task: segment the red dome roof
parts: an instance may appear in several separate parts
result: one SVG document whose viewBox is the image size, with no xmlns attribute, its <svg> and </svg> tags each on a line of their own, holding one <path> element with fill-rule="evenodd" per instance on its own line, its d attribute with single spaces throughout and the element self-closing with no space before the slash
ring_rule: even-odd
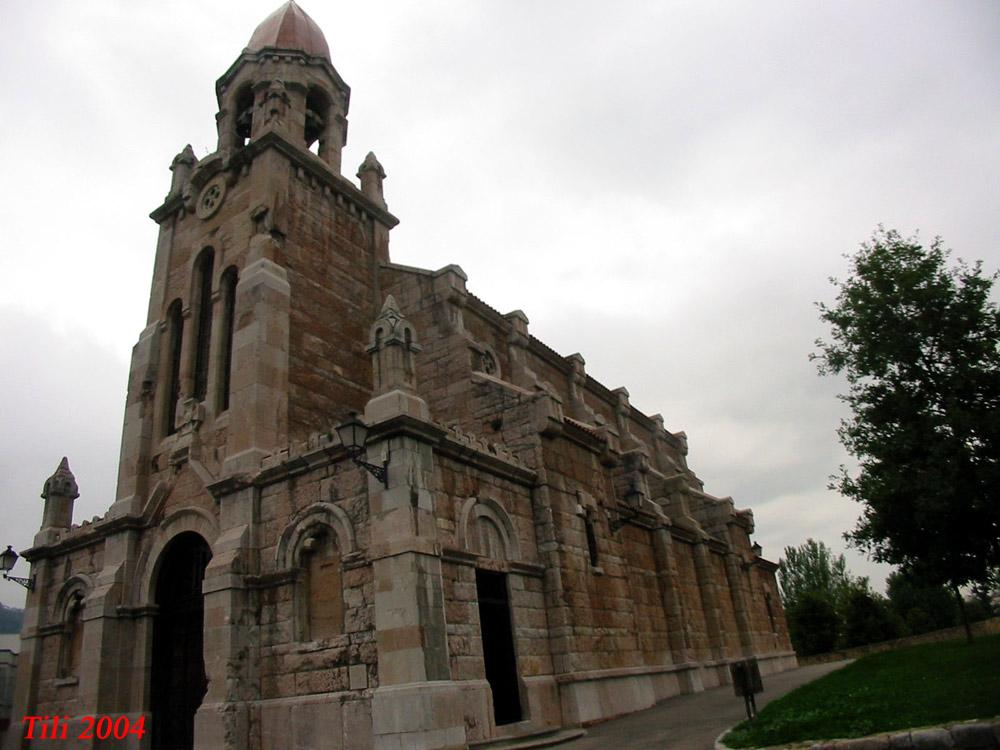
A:
<svg viewBox="0 0 1000 750">
<path fill-rule="evenodd" d="M 324 35 L 319 27 L 293 0 L 289 0 L 260 24 L 253 34 L 247 46 L 249 51 L 259 51 L 265 48 L 293 49 L 302 51 L 312 56 L 322 57 L 330 60 L 329 48 Z"/>
</svg>

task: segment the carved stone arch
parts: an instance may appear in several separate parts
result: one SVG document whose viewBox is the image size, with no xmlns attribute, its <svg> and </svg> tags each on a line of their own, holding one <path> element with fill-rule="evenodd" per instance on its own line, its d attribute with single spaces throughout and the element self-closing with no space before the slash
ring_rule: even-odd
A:
<svg viewBox="0 0 1000 750">
<path fill-rule="evenodd" d="M 299 549 L 301 544 L 315 527 L 323 525 L 331 528 L 336 536 L 336 542 L 342 556 L 346 557 L 356 551 L 356 537 L 353 523 L 347 513 L 340 507 L 331 503 L 317 503 L 307 507 L 296 516 L 283 532 L 277 548 L 275 561 L 277 570 L 285 570 L 296 567 Z"/>
<path fill-rule="evenodd" d="M 512 520 L 503 507 L 495 499 L 474 497 L 466 499 L 460 510 L 457 528 L 457 541 L 460 548 L 476 554 L 485 554 L 480 548 L 479 541 L 476 535 L 481 518 L 497 530 L 502 548 L 502 559 L 507 560 L 520 560 L 520 551 L 517 535 Z"/>
<path fill-rule="evenodd" d="M 297 515 L 282 534 L 276 553 L 276 565 L 279 570 L 294 571 L 293 610 L 295 637 L 301 641 L 318 641 L 342 634 L 344 629 L 343 564 L 345 558 L 355 551 L 355 537 L 353 525 L 347 513 L 340 507 L 331 503 L 318 503 L 308 507 Z"/>
<path fill-rule="evenodd" d="M 208 257 L 212 260 L 209 280 L 214 290 L 218 273 L 218 259 L 219 255 L 213 245 L 206 242 L 196 252 L 192 253 L 188 261 L 188 292 L 186 300 L 186 307 L 193 309 L 199 295 L 200 277 L 200 269 Z"/>
<path fill-rule="evenodd" d="M 64 621 L 66 610 L 70 603 L 70 599 L 80 593 L 85 601 L 94 587 L 94 580 L 92 576 L 83 573 L 79 573 L 72 576 L 63 583 L 55 599 L 52 611 L 52 621 Z"/>
<path fill-rule="evenodd" d="M 53 605 L 52 621 L 60 625 L 60 637 L 57 670 L 58 675 L 63 678 L 77 676 L 82 651 L 84 622 L 83 613 L 87 598 L 94 589 L 94 579 L 86 574 L 77 574 L 69 578 L 60 588 Z"/>
<path fill-rule="evenodd" d="M 208 512 L 199 508 L 190 507 L 179 509 L 168 515 L 160 524 L 155 533 L 152 545 L 140 556 L 137 568 L 139 572 L 137 579 L 138 590 L 136 600 L 139 605 L 152 605 L 155 601 L 155 584 L 162 561 L 163 551 L 173 538 L 184 532 L 193 532 L 199 534 L 212 550 L 219 535 L 216 519 Z"/>
</svg>

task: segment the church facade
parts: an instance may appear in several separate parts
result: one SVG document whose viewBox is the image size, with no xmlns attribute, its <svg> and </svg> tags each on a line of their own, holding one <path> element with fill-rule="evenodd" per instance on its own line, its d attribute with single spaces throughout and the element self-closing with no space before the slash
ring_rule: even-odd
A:
<svg viewBox="0 0 1000 750">
<path fill-rule="evenodd" d="M 341 174 L 350 91 L 335 69 L 321 29 L 292 1 L 260 24 L 243 53 L 217 83 L 219 149 L 198 161 L 189 146 L 173 160 L 170 192 L 151 216 L 160 226 L 146 326 L 132 352 L 116 500 L 103 517 L 73 525 L 76 482 L 65 459 L 45 486 L 41 529 L 25 552 L 36 584 L 27 599 L 14 714 L 59 716 L 78 728 L 84 716 L 123 716 L 144 730 L 115 741 L 114 747 L 211 750 L 481 748 L 504 738 L 567 738 L 588 724 L 728 681 L 730 662 L 756 656 L 765 674 L 795 665 L 771 564 L 752 543 L 753 514 L 709 493 L 687 465 L 687 438 L 631 406 L 625 388 L 609 389 L 590 376 L 580 355 L 561 356 L 531 335 L 524 312 L 500 313 L 471 293 L 461 267 L 423 270 L 391 262 L 388 235 L 396 222 L 383 197 L 383 166 L 369 153 L 353 182 Z M 12 739 L 11 747 L 50 747 L 50 742 Z M 340 426 L 368 429 L 355 443 Z"/>
</svg>

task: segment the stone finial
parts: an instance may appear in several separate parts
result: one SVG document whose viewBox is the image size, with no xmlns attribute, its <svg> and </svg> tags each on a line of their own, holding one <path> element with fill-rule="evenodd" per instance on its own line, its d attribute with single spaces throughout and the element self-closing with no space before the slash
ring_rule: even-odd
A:
<svg viewBox="0 0 1000 750">
<path fill-rule="evenodd" d="M 186 144 L 184 148 L 174 158 L 171 164 L 171 170 L 174 171 L 182 166 L 193 167 L 198 161 L 190 144 Z"/>
<path fill-rule="evenodd" d="M 383 393 L 396 389 L 414 391 L 416 387 L 415 369 L 413 358 L 420 348 L 416 341 L 416 335 L 412 326 L 400 310 L 393 296 L 389 295 L 386 299 L 378 316 L 371 327 L 368 351 L 373 357 L 374 388 L 376 393 Z"/>
<path fill-rule="evenodd" d="M 637 443 L 631 433 L 630 429 L 631 407 L 629 400 L 630 395 L 625 387 L 620 387 L 613 390 L 612 392 L 616 398 L 615 410 L 616 418 L 616 424 L 622 444 L 623 449 Z"/>
<path fill-rule="evenodd" d="M 184 186 L 188 181 L 194 167 L 198 161 L 190 144 L 187 144 L 181 152 L 176 155 L 171 163 L 170 169 L 172 173 L 170 192 L 169 191 L 168 198 L 182 193 Z"/>
<path fill-rule="evenodd" d="M 370 151 L 358 169 L 357 176 L 360 180 L 362 193 L 380 206 L 387 209 L 387 204 L 384 198 L 383 181 L 386 177 L 386 173 L 374 153 Z"/>
<path fill-rule="evenodd" d="M 55 472 L 44 483 L 41 498 L 47 499 L 59 497 L 73 500 L 79 497 L 78 486 L 75 477 L 70 469 L 67 458 L 63 457 Z"/>
<path fill-rule="evenodd" d="M 45 481 L 41 495 L 44 500 L 43 518 L 40 531 L 35 540 L 35 544 L 43 544 L 54 541 L 60 530 L 70 528 L 72 524 L 74 501 L 79 495 L 77 482 L 69 467 L 67 458 L 63 457 L 56 471 Z"/>
<path fill-rule="evenodd" d="M 570 415 L 579 421 L 597 424 L 597 414 L 586 404 L 584 395 L 586 390 L 587 377 L 583 355 L 575 353 L 565 357 L 571 368 L 568 380 L 570 399 Z"/>
</svg>

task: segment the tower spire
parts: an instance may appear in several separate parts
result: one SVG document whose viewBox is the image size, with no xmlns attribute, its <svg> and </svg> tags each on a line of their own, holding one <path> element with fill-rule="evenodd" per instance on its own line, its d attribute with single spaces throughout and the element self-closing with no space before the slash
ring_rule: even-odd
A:
<svg viewBox="0 0 1000 750">
<path fill-rule="evenodd" d="M 248 51 L 256 52 L 270 48 L 301 51 L 315 57 L 322 57 L 330 61 L 329 46 L 321 29 L 305 11 L 292 0 L 288 0 L 261 23 L 254 32 L 247 46 Z"/>
</svg>

